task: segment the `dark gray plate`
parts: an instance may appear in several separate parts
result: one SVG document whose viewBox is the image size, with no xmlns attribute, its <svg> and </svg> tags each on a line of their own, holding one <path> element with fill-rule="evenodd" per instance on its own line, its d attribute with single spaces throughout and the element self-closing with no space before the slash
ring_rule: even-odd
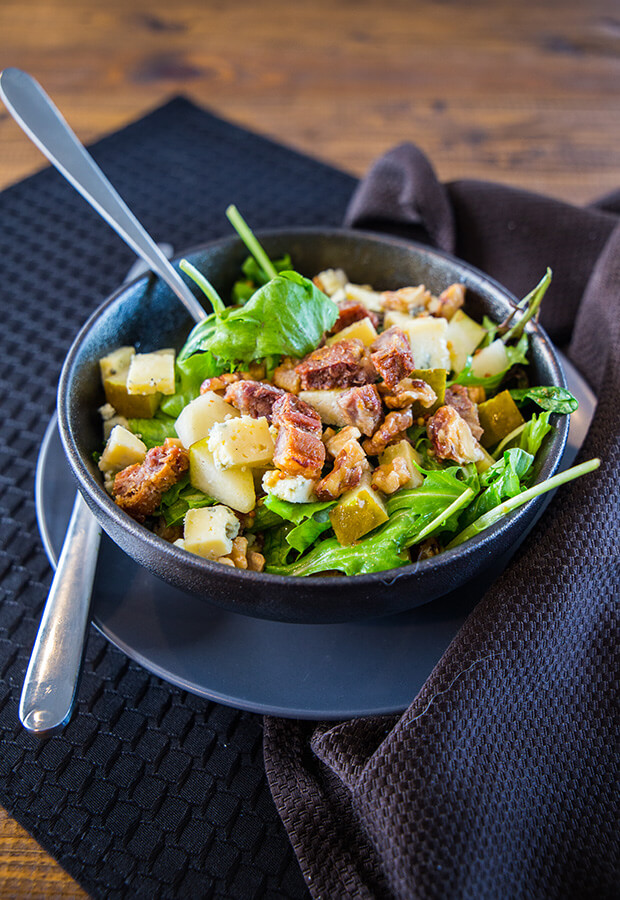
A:
<svg viewBox="0 0 620 900">
<path fill-rule="evenodd" d="M 507 564 L 509 553 L 482 576 L 451 594 L 403 614 L 368 621 L 325 625 L 292 624 L 254 618 L 229 612 L 168 585 L 137 564 L 104 534 L 93 594 L 93 623 L 110 641 L 150 671 L 182 689 L 231 706 L 265 714 L 308 719 L 342 719 L 364 715 L 400 712 L 409 705 L 478 600 Z M 62 447 L 54 418 L 49 425 L 40 451 L 36 479 L 37 518 L 44 546 L 53 567 L 58 559 L 71 511 L 75 487 Z M 573 367 L 564 360 L 568 386 L 581 403 L 573 417 L 562 467 L 569 467 L 584 438 L 595 407 L 595 397 Z"/>
</svg>

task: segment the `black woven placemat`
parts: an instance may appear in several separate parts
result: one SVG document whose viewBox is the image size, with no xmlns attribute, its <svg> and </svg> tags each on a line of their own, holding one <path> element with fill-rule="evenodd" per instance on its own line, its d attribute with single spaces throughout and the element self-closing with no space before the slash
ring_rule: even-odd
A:
<svg viewBox="0 0 620 900">
<path fill-rule="evenodd" d="M 135 257 L 55 171 L 47 169 L 0 194 L 1 325 L 0 416 L 0 731 L 0 803 L 95 897 L 239 897 L 306 897 L 306 887 L 267 788 L 262 758 L 262 719 L 194 697 L 150 675 L 91 629 L 76 713 L 62 734 L 39 741 L 22 730 L 17 715 L 20 689 L 52 575 L 37 532 L 33 494 L 36 455 L 55 402 L 56 385 L 63 358 L 75 333 L 87 316 L 119 283 Z M 235 201 L 254 227 L 339 224 L 356 182 L 352 177 L 225 122 L 182 99 L 176 100 L 93 146 L 93 155 L 153 236 L 179 249 L 226 233 L 225 206 Z"/>
</svg>

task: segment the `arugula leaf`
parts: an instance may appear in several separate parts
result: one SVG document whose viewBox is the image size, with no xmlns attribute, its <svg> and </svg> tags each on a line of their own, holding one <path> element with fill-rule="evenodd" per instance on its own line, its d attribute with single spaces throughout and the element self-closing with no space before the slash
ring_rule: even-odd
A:
<svg viewBox="0 0 620 900">
<path fill-rule="evenodd" d="M 166 438 L 177 438 L 177 434 L 174 426 L 175 422 L 175 418 L 165 415 L 159 410 L 152 419 L 132 418 L 128 420 L 130 430 L 135 434 L 139 435 L 141 439 L 147 447 L 147 449 L 162 445 Z"/>
<path fill-rule="evenodd" d="M 189 482 L 189 476 L 185 475 L 182 479 L 166 491 L 162 496 L 159 508 L 155 511 L 155 515 L 163 516 L 168 526 L 176 525 L 182 521 L 189 509 L 200 508 L 214 505 L 217 501 L 194 487 Z"/>
<path fill-rule="evenodd" d="M 465 483 L 459 476 L 463 470 L 457 466 L 453 466 L 447 469 L 438 469 L 425 472 L 424 482 L 416 488 L 405 490 L 400 490 L 387 500 L 387 509 L 389 515 L 400 509 L 407 509 L 419 515 L 436 515 L 448 506 L 471 485 L 476 491 L 478 484 L 478 478 L 477 473 L 470 477 L 471 484 Z"/>
<path fill-rule="evenodd" d="M 555 386 L 540 386 L 521 389 L 511 389 L 510 394 L 517 404 L 521 404 L 529 400 L 534 402 L 543 409 L 562 414 L 570 414 L 578 409 L 578 401 L 569 391 L 563 388 Z"/>
<path fill-rule="evenodd" d="M 331 522 L 328 511 L 321 511 L 310 517 L 293 528 L 288 534 L 286 539 L 290 546 L 302 553 L 315 542 L 318 537 L 326 531 L 331 529 Z"/>
<path fill-rule="evenodd" d="M 474 496 L 474 491 L 454 476 L 459 467 L 453 467 L 452 474 L 437 472 L 428 473 L 424 484 L 418 488 L 402 492 L 405 497 L 402 506 L 394 496 L 388 503 L 388 510 L 391 514 L 388 521 L 355 544 L 348 547 L 341 546 L 335 537 L 329 537 L 317 544 L 309 553 L 290 564 L 268 565 L 266 571 L 276 574 L 305 576 L 326 571 L 338 571 L 348 575 L 365 574 L 403 566 L 410 562 L 407 548 L 440 530 L 455 527 L 457 511 Z M 425 491 L 424 489 L 427 479 L 431 479 Z M 411 497 L 419 492 L 418 498 Z"/>
<path fill-rule="evenodd" d="M 317 513 L 331 508 L 335 505 L 335 501 L 295 503 L 281 499 L 272 494 L 267 494 L 264 501 L 264 506 L 276 513 L 280 518 L 296 524 L 298 524 Z"/>
<path fill-rule="evenodd" d="M 549 420 L 551 412 L 546 410 L 538 415 L 534 414 L 531 419 L 527 422 L 519 437 L 519 441 L 517 446 L 535 456 L 540 448 L 545 437 L 552 429 Z"/>
<path fill-rule="evenodd" d="M 491 509 L 497 506 L 503 501 L 518 494 L 523 489 L 522 481 L 530 470 L 535 456 L 519 448 L 513 448 L 504 452 L 503 457 L 487 469 L 480 478 L 480 484 L 483 490 L 474 501 L 464 512 L 459 521 L 459 527 L 463 527 L 469 524 Z"/>
<path fill-rule="evenodd" d="M 516 509 L 530 500 L 594 470 L 600 466 L 600 459 L 596 458 L 566 470 L 549 478 L 542 482 L 522 491 L 515 496 L 501 503 L 478 518 L 459 533 L 448 545 L 446 549 L 452 549 L 472 537 L 485 530 L 507 514 Z"/>
</svg>

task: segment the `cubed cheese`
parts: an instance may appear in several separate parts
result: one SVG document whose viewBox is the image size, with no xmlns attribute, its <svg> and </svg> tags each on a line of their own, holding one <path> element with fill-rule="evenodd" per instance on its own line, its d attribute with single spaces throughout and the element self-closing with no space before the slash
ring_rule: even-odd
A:
<svg viewBox="0 0 620 900">
<path fill-rule="evenodd" d="M 240 523 L 232 510 L 222 505 L 211 507 L 192 509 L 187 512 L 184 521 L 184 550 L 212 560 L 232 552 L 233 541 L 240 529 Z"/>
<path fill-rule="evenodd" d="M 275 447 L 268 421 L 265 417 L 253 418 L 249 416 L 243 416 L 236 418 L 231 418 L 226 421 L 214 424 L 209 434 L 208 448 L 213 454 L 216 464 L 222 468 L 227 468 L 231 466 L 263 466 L 272 461 Z"/>
<path fill-rule="evenodd" d="M 175 423 L 175 429 L 185 448 L 189 449 L 192 444 L 207 437 L 214 424 L 240 416 L 239 411 L 230 404 L 226 402 L 216 392 L 208 391 L 193 400 L 182 410 Z"/>
<path fill-rule="evenodd" d="M 369 346 L 373 344 L 377 337 L 377 332 L 370 318 L 366 317 L 351 324 L 327 339 L 327 345 L 331 345 L 343 340 L 360 339 L 365 346 Z"/>
<path fill-rule="evenodd" d="M 135 463 L 140 463 L 144 460 L 147 450 L 146 445 L 133 433 L 121 425 L 116 425 L 111 432 L 104 450 L 98 464 L 101 472 L 117 472 Z"/>
<path fill-rule="evenodd" d="M 127 391 L 129 395 L 136 394 L 152 394 L 161 393 L 167 395 L 175 393 L 174 354 L 174 349 L 164 349 L 148 353 L 134 355 L 131 359 L 127 376 Z"/>
<path fill-rule="evenodd" d="M 444 318 L 427 316 L 415 317 L 403 317 L 400 323 L 396 322 L 409 339 L 416 369 L 428 369 L 439 368 L 450 370 L 451 366 L 450 355 L 447 343 L 447 337 L 448 321 Z"/>
<path fill-rule="evenodd" d="M 135 354 L 135 350 L 133 346 L 123 346 L 104 357 L 99 360 L 102 382 L 105 382 L 106 379 L 119 373 L 124 373 L 128 371 L 131 360 Z"/>
<path fill-rule="evenodd" d="M 265 491 L 283 500 L 293 503 L 303 503 L 316 501 L 316 496 L 314 492 L 316 481 L 300 476 L 287 476 L 277 470 L 272 470 L 265 473 L 262 480 L 262 486 Z"/>
</svg>

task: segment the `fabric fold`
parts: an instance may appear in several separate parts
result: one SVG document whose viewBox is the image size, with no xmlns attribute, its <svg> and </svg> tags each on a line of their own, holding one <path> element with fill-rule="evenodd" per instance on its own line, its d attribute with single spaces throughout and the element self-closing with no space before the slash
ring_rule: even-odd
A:
<svg viewBox="0 0 620 900">
<path fill-rule="evenodd" d="M 620 192 L 605 199 L 599 208 L 582 208 L 499 185 L 461 180 L 441 188 L 421 151 L 405 144 L 377 162 L 352 199 L 346 222 L 357 227 L 388 230 L 453 250 L 522 296 L 551 265 L 554 277 L 541 320 L 557 342 L 570 342 L 569 354 L 598 394 L 598 408 L 578 460 L 601 457 L 600 470 L 562 488 L 503 574 L 476 607 L 408 710 L 398 718 L 360 719 L 335 725 L 265 719 L 264 749 L 270 788 L 313 896 L 390 898 L 613 897 L 617 888 L 618 842 L 614 833 L 618 810 L 612 786 L 617 774 L 614 739 L 617 664 L 614 653 L 620 578 L 620 492 L 617 486 L 620 462 Z"/>
</svg>

